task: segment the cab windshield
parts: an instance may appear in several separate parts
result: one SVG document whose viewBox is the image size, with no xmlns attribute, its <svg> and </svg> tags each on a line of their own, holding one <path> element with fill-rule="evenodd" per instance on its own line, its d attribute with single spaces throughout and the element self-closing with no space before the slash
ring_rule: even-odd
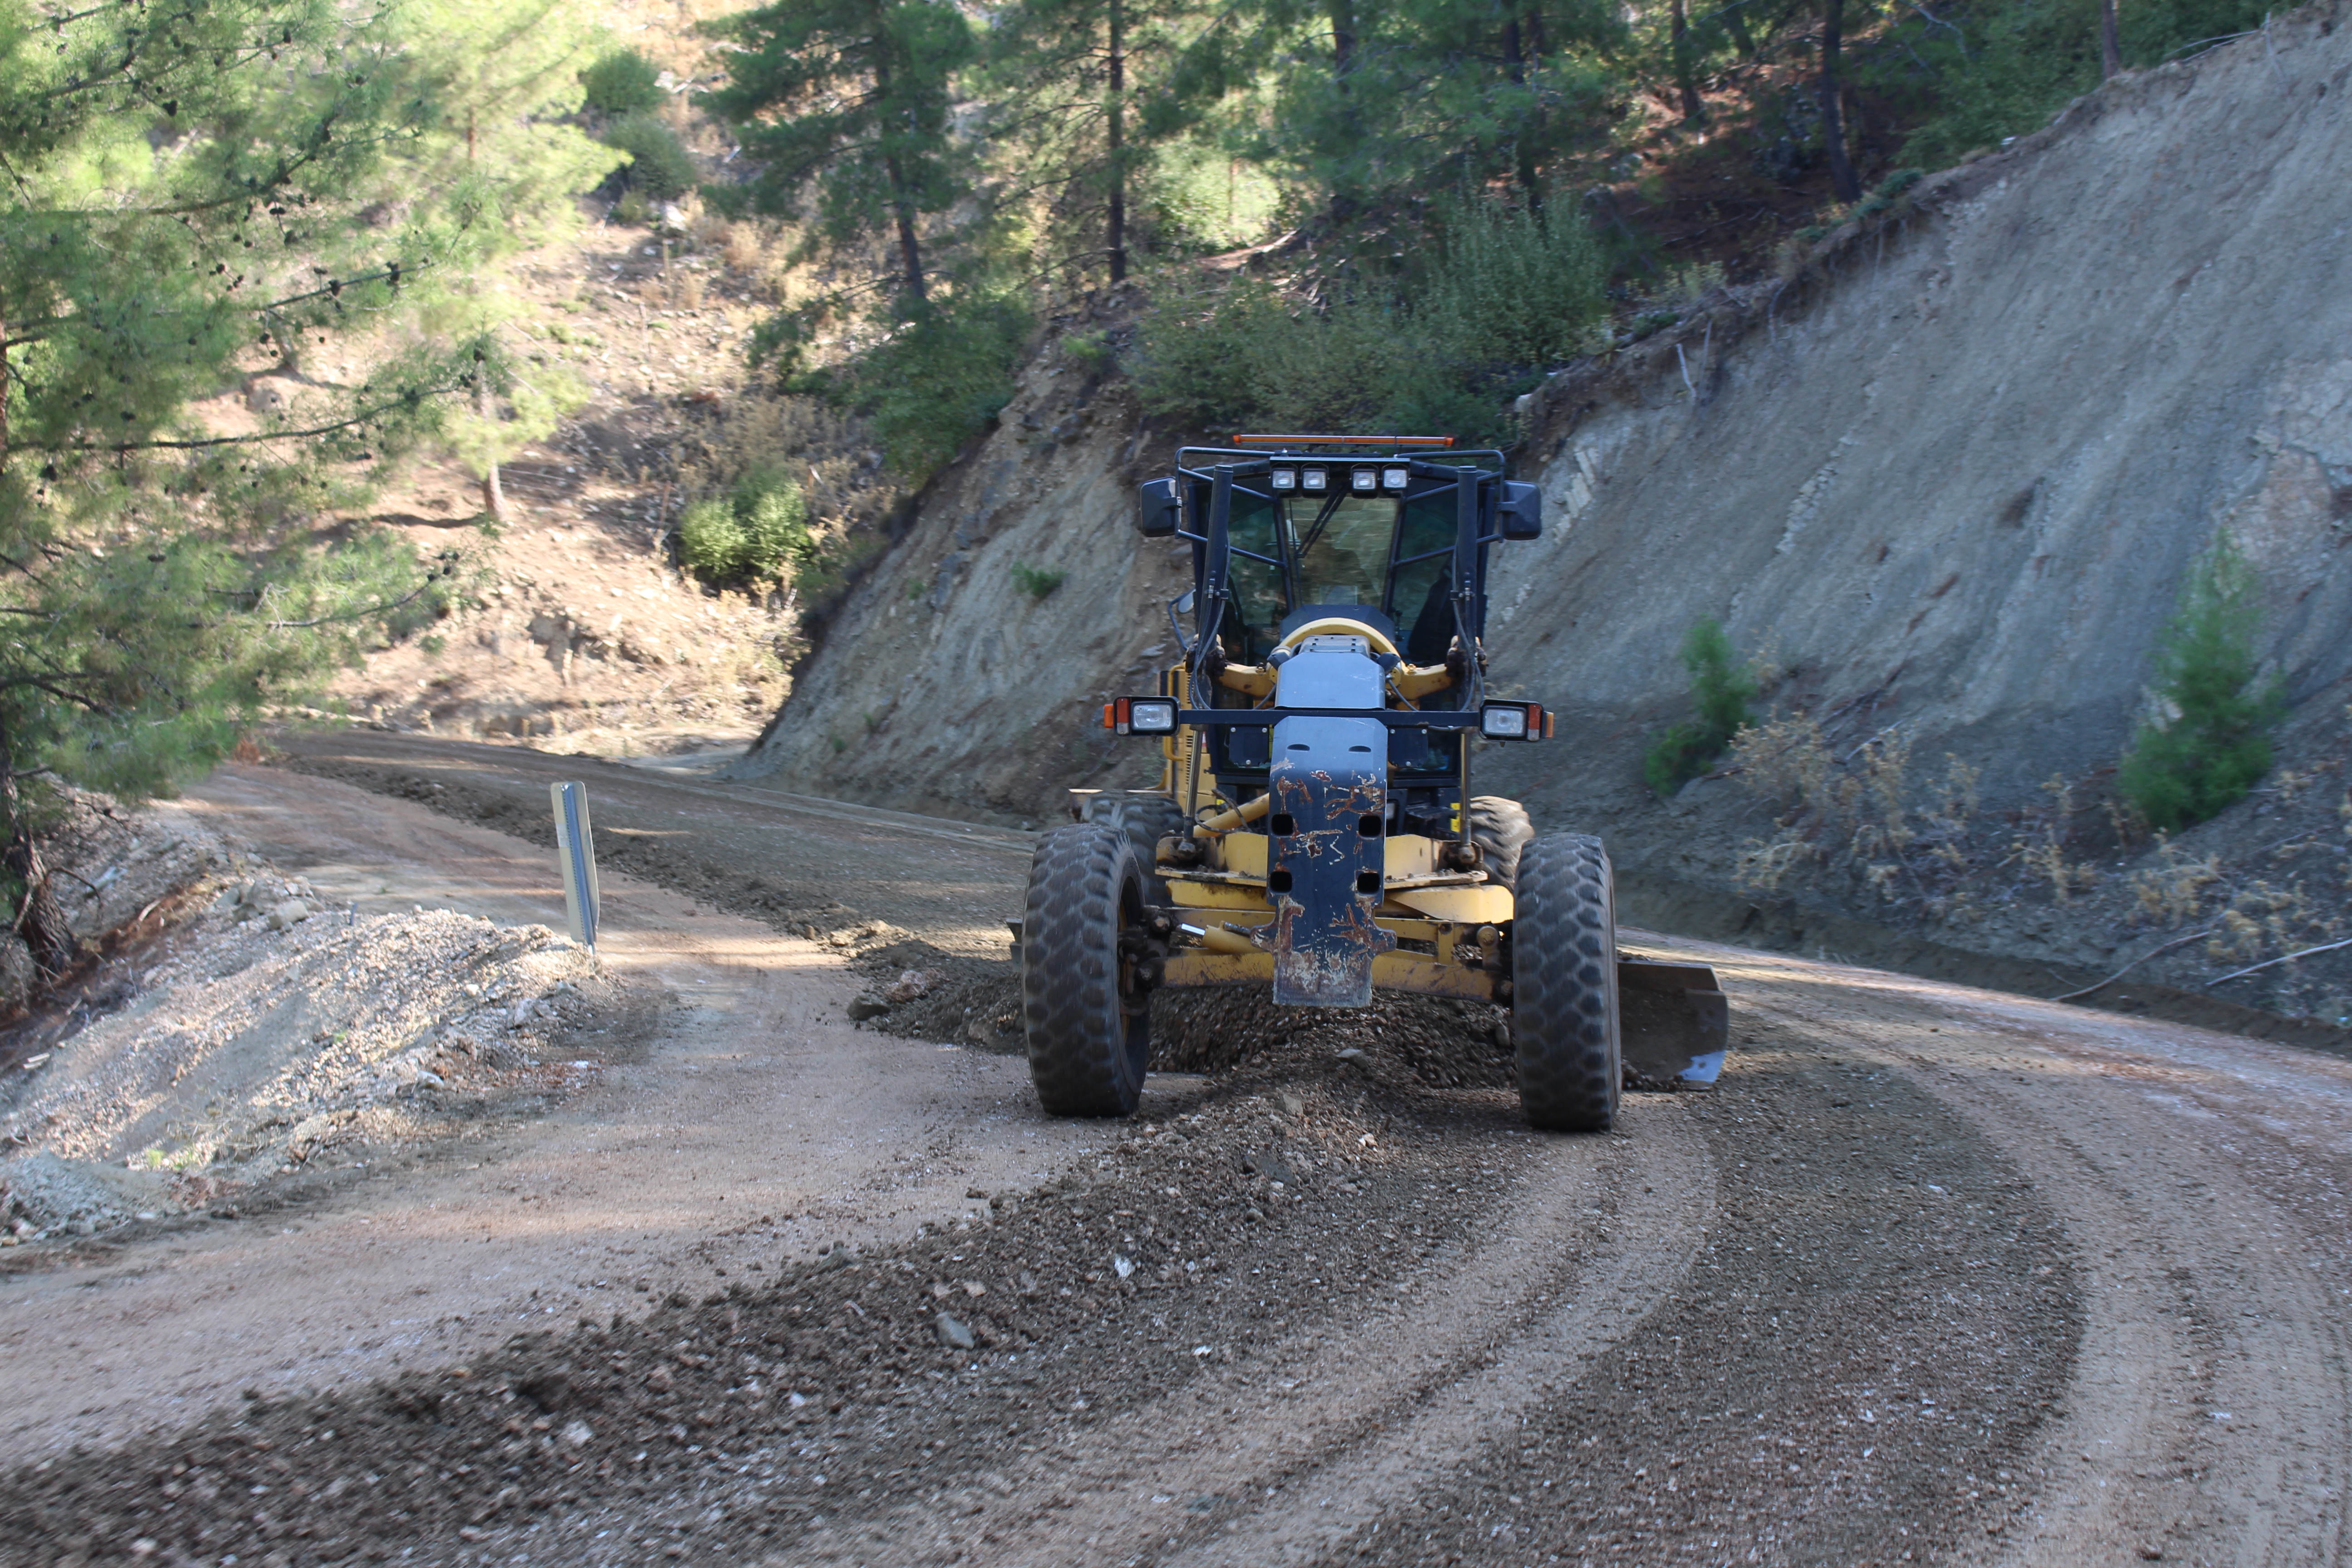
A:
<svg viewBox="0 0 2352 1568">
<path fill-rule="evenodd" d="M 1450 489 L 1406 500 L 1377 496 L 1265 495 L 1234 488 L 1229 519 L 1231 612 L 1239 627 L 1228 626 L 1227 640 L 1241 661 L 1257 663 L 1274 647 L 1282 620 L 1295 609 L 1311 606 L 1366 606 L 1379 609 L 1398 629 L 1408 661 L 1423 665 L 1442 661 L 1454 629 L 1444 581 L 1454 532 L 1454 500 Z"/>
</svg>

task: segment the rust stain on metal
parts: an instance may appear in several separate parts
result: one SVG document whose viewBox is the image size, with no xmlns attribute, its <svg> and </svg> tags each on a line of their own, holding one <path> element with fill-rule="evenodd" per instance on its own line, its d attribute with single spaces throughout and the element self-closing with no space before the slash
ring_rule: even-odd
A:
<svg viewBox="0 0 2352 1568">
<path fill-rule="evenodd" d="M 1275 809 L 1292 818 L 1293 831 L 1280 841 L 1281 862 L 1294 880 L 1291 890 L 1275 894 L 1276 1001 L 1281 1005 L 1358 1006 L 1370 1003 L 1374 956 L 1393 950 L 1396 939 L 1374 920 L 1382 894 L 1359 890 L 1358 880 L 1368 870 L 1377 880 L 1384 870 L 1383 837 L 1362 834 L 1360 823 L 1385 816 L 1385 792 L 1376 778 L 1317 768 L 1278 774 L 1272 782 Z"/>
</svg>

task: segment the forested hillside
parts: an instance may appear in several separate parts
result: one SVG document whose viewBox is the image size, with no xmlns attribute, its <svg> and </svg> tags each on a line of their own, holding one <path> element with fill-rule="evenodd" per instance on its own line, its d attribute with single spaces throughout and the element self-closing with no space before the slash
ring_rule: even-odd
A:
<svg viewBox="0 0 2352 1568">
<path fill-rule="evenodd" d="M 1135 328 L 1095 342 L 1135 376 L 1146 412 L 1168 426 L 1381 425 L 1507 439 L 1507 401 L 1612 330 L 1653 331 L 1707 286 L 1781 268 L 1851 208 L 1885 203 L 1922 175 L 2029 131 L 2109 74 L 2192 54 L 2263 22 L 2247 0 L 1962 0 L 1947 7 L 1850 0 L 1496 4 L 1492 0 L 1024 0 L 980 10 L 933 0 L 787 0 L 714 25 L 724 80 L 705 102 L 741 135 L 743 157 L 713 199 L 791 220 L 814 272 L 761 342 L 782 381 L 867 412 L 901 472 L 927 475 L 1001 406 L 1039 310 L 1086 289 L 1142 279 L 1151 303 Z M 1206 271 L 1177 264 L 1223 253 Z"/>
</svg>

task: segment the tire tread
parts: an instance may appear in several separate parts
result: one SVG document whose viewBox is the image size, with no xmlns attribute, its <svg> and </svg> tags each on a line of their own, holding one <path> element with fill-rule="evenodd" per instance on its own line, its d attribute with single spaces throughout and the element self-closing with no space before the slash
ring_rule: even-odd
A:
<svg viewBox="0 0 2352 1568">
<path fill-rule="evenodd" d="M 1513 1032 L 1522 1105 L 1531 1123 L 1540 1129 L 1571 1131 L 1603 1131 L 1612 1123 L 1618 1106 L 1622 1076 L 1613 919 L 1613 876 L 1606 850 L 1596 837 L 1549 835 L 1529 843 L 1518 862 L 1513 937 L 1514 1008 Z"/>
<path fill-rule="evenodd" d="M 1119 916 L 1122 900 L 1131 893 L 1141 903 L 1141 877 L 1129 835 L 1112 823 L 1090 822 L 1062 826 L 1045 834 L 1037 843 L 1024 900 L 1022 950 L 1023 1020 L 1033 1082 L 1047 1113 L 1066 1116 L 1126 1116 L 1134 1112 L 1141 1089 L 1148 1050 L 1148 1014 L 1129 1015 L 1119 988 Z"/>
</svg>

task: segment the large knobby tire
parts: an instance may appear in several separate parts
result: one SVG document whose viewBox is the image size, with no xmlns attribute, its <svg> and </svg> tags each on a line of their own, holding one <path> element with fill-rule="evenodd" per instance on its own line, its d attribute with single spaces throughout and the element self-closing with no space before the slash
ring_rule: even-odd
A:
<svg viewBox="0 0 2352 1568">
<path fill-rule="evenodd" d="M 1163 837 L 1183 832 L 1190 826 L 1189 819 L 1171 796 L 1157 795 L 1104 795 L 1090 797 L 1085 807 L 1084 821 L 1116 826 L 1129 839 L 1145 882 L 1148 901 L 1155 905 L 1167 905 L 1171 900 L 1165 882 L 1155 873 L 1157 843 Z"/>
<path fill-rule="evenodd" d="M 1137 953 L 1122 950 L 1142 933 L 1145 912 L 1143 877 L 1127 834 L 1108 824 L 1083 823 L 1055 828 L 1037 844 L 1026 892 L 1021 943 L 1023 1016 L 1033 1082 L 1046 1112 L 1065 1116 L 1128 1116 L 1136 1110 L 1146 1071 L 1150 1040 L 1148 994 L 1135 981 Z"/>
<path fill-rule="evenodd" d="M 1532 841 L 1518 859 L 1512 939 L 1513 1028 L 1521 1103 L 1533 1127 L 1561 1131 L 1600 1131 L 1610 1127 L 1618 1108 L 1622 1074 L 1613 914 L 1613 877 L 1608 857 L 1599 838 L 1582 835 L 1551 835 Z"/>
<path fill-rule="evenodd" d="M 1528 815 L 1518 802 L 1500 797 L 1476 796 L 1470 801 L 1468 818 L 1469 838 L 1482 849 L 1482 866 L 1491 881 L 1506 888 L 1515 888 L 1521 856 L 1535 834 Z"/>
</svg>

